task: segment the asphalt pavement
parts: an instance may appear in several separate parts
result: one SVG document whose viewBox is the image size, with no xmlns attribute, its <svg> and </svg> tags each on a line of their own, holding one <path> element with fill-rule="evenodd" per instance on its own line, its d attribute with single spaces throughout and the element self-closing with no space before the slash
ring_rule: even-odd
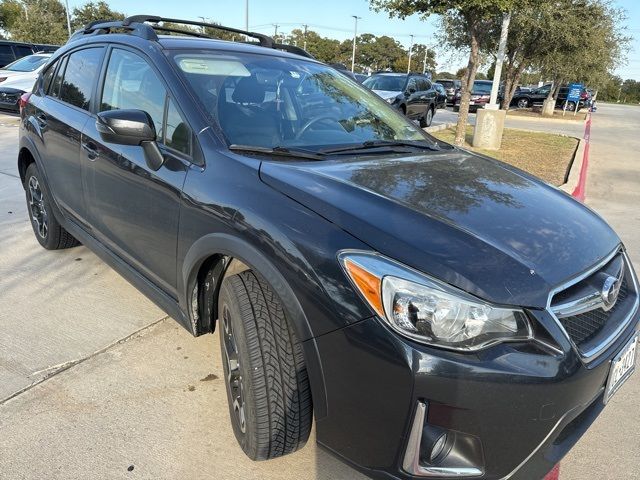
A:
<svg viewBox="0 0 640 480">
<path fill-rule="evenodd" d="M 319 479 L 365 479 L 315 445 L 313 437 L 302 451 L 274 461 L 255 463 L 248 460 L 237 445 L 230 429 L 217 334 L 193 338 L 84 247 L 51 253 L 40 248 L 32 234 L 16 169 L 17 131 L 14 119 L 0 118 L 0 328 L 0 479 L 197 479 L 204 478 L 258 480 Z M 640 149 L 640 108 L 602 105 L 593 120 L 590 170 L 587 186 L 587 202 L 613 224 L 625 242 L 636 265 L 640 265 L 640 158 L 637 154 Z M 640 416 L 636 415 L 640 393 L 640 373 L 636 373 L 611 401 L 599 419 L 562 464 L 562 480 L 640 479 L 637 452 L 640 446 Z M 552 124 L 553 132 L 568 127 Z"/>
</svg>

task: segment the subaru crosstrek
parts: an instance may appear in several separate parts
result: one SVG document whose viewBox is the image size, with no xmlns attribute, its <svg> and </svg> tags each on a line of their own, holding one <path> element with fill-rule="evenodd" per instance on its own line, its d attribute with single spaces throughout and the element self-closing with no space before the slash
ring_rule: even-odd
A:
<svg viewBox="0 0 640 480">
<path fill-rule="evenodd" d="M 388 479 L 446 478 L 539 479 L 565 455 L 634 370 L 638 321 L 638 283 L 621 240 L 599 216 L 566 194 L 511 166 L 437 141 L 362 86 L 296 48 L 274 43 L 269 37 L 244 31 L 254 44 L 219 41 L 177 27 L 178 20 L 139 16 L 119 21 L 89 24 L 52 56 L 31 93 L 22 98 L 18 165 L 36 238 L 47 250 L 86 245 L 196 336 L 219 330 L 231 423 L 239 444 L 250 458 L 263 461 L 303 447 L 315 417 L 318 443 L 369 476 Z"/>
</svg>

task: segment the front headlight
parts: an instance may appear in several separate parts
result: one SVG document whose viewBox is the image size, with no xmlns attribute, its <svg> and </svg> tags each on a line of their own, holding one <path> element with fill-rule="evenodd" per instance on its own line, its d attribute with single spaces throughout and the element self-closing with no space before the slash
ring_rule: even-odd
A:
<svg viewBox="0 0 640 480">
<path fill-rule="evenodd" d="M 398 97 L 390 97 L 385 99 L 387 103 L 393 103 L 396 99 Z"/>
<path fill-rule="evenodd" d="M 532 329 L 523 310 L 491 305 L 473 296 L 378 254 L 366 252 L 347 251 L 339 254 L 339 259 L 345 271 L 358 291 L 382 320 L 394 330 L 402 335 L 425 344 L 456 350 L 473 351 L 506 341 L 524 341 L 532 338 Z"/>
</svg>

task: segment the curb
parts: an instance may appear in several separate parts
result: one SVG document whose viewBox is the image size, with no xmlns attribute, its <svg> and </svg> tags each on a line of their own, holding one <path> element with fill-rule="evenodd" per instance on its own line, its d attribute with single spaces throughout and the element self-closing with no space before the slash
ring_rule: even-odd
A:
<svg viewBox="0 0 640 480">
<path fill-rule="evenodd" d="M 582 160 L 584 157 L 584 153 L 586 142 L 584 138 L 580 139 L 569 168 L 568 173 L 566 176 L 566 182 L 558 187 L 565 192 L 571 195 L 578 185 L 580 177 L 580 172 L 582 164 Z"/>
<path fill-rule="evenodd" d="M 424 128 L 423 130 L 428 133 L 432 133 L 447 129 L 456 126 L 456 122 L 452 122 L 448 123 Z"/>
<path fill-rule="evenodd" d="M 580 123 L 580 122 L 585 123 L 590 118 L 588 113 L 586 118 L 582 120 L 576 120 L 554 119 L 542 116 L 536 117 L 521 115 L 523 116 L 517 115 L 508 115 L 507 113 L 506 119 L 510 118 L 515 119 L 520 119 L 539 122 L 540 121 L 546 122 L 550 124 L 571 124 L 576 125 Z"/>
<path fill-rule="evenodd" d="M 586 183 L 589 161 L 590 133 L 592 117 L 590 112 L 585 123 L 584 142 L 585 142 L 579 176 L 577 184 L 571 195 L 580 201 L 584 203 L 586 196 Z"/>
</svg>

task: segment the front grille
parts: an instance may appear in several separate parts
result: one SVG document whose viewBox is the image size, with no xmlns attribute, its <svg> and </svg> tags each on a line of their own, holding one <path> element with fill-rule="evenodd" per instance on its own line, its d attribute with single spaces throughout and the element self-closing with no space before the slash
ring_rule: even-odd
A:
<svg viewBox="0 0 640 480">
<path fill-rule="evenodd" d="M 637 284 L 634 279 L 631 267 L 628 263 L 627 257 L 623 253 L 619 253 L 604 265 L 586 277 L 555 294 L 551 302 L 551 310 L 570 338 L 583 356 L 590 357 L 603 350 L 624 328 L 637 308 L 638 300 Z M 620 289 L 616 300 L 611 308 L 605 309 L 601 296 L 601 292 L 604 288 L 605 280 L 611 276 L 620 279 Z"/>
<path fill-rule="evenodd" d="M 605 311 L 602 307 L 583 313 L 559 319 L 569 336 L 578 347 L 592 339 L 602 330 L 618 308 L 625 303 L 628 291 L 628 285 L 625 278 L 622 283 L 616 304 L 610 310 Z"/>
</svg>

